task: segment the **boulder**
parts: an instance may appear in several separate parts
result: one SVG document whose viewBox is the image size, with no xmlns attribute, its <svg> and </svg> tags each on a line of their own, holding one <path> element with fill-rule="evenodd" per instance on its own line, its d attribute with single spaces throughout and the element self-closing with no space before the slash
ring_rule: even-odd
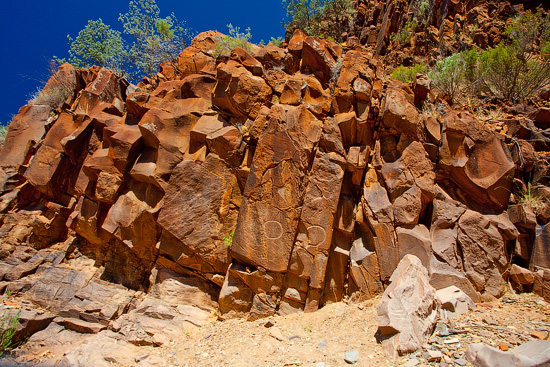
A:
<svg viewBox="0 0 550 367">
<path fill-rule="evenodd" d="M 386 128 L 394 129 L 396 132 L 408 135 L 420 141 L 423 136 L 423 124 L 419 114 L 414 104 L 414 93 L 403 83 L 393 80 L 391 85 L 387 90 L 385 97 L 382 103 L 381 116 L 382 114 L 382 125 Z"/>
<path fill-rule="evenodd" d="M 322 133 L 320 121 L 302 105 L 298 107 L 275 105 L 271 110 L 267 124 L 260 138 L 246 185 L 231 249 L 231 255 L 245 263 L 262 267 L 269 271 L 283 272 L 287 269 L 297 229 L 299 217 L 303 201 L 309 163 L 313 158 L 313 148 L 318 142 Z"/>
<path fill-rule="evenodd" d="M 445 116 L 442 137 L 442 145 L 439 152 L 439 165 L 446 170 L 449 178 L 464 194 L 480 204 L 501 212 L 507 207 L 511 189 L 515 166 L 508 149 L 500 138 L 472 116 L 465 112 L 452 111 Z"/>
<path fill-rule="evenodd" d="M 436 292 L 436 296 L 441 306 L 440 312 L 442 318 L 455 318 L 462 315 L 466 314 L 469 310 L 474 308 L 475 305 L 471 298 L 466 295 L 465 293 L 455 286 L 449 286 L 449 287 L 437 290 Z"/>
<path fill-rule="evenodd" d="M 208 100 L 203 98 L 190 98 L 165 102 L 148 111 L 139 122 L 139 127 L 145 145 L 157 150 L 155 172 L 157 176 L 162 177 L 170 174 L 175 166 L 181 161 L 183 156 L 188 150 L 190 146 L 190 133 L 194 125 L 198 120 L 200 116 L 210 108 L 210 104 Z"/>
<path fill-rule="evenodd" d="M 216 77 L 217 83 L 212 95 L 212 104 L 217 107 L 230 113 L 238 117 L 249 117 L 253 119 L 257 116 L 262 105 L 269 101 L 272 94 L 272 90 L 262 78 L 255 76 L 241 64 L 231 60 L 227 63 L 218 64 Z"/>
<path fill-rule="evenodd" d="M 43 137 L 46 131 L 46 125 L 50 117 L 50 106 L 27 106 L 21 108 L 11 123 L 0 153 L 0 167 L 15 167 L 26 164 L 28 160 L 27 156 Z"/>
<path fill-rule="evenodd" d="M 550 341 L 544 340 L 532 340 L 521 345 L 511 349 L 505 352 L 491 346 L 480 343 L 469 344 L 467 347 L 466 358 L 476 367 L 510 367 L 543 366 L 550 363 Z"/>
<path fill-rule="evenodd" d="M 186 248 L 214 268 L 218 272 L 225 272 L 229 263 L 228 247 L 224 243 L 224 238 L 229 235 L 234 225 L 234 218 L 228 216 L 232 188 L 225 179 L 209 171 L 202 166 L 192 161 L 185 160 L 173 169 L 164 198 L 164 203 L 158 217 L 158 224 L 178 240 L 180 249 Z M 165 248 L 169 244 L 161 239 L 159 251 L 172 252 Z M 173 259 L 178 261 L 178 256 Z"/>
<path fill-rule="evenodd" d="M 439 307 L 435 290 L 429 283 L 428 272 L 417 257 L 413 255 L 406 255 L 400 262 L 390 279 L 390 284 L 384 293 L 378 307 L 378 317 L 379 325 L 378 332 L 384 351 L 391 356 L 403 355 L 414 352 L 421 348 L 433 331 L 437 319 Z"/>
</svg>

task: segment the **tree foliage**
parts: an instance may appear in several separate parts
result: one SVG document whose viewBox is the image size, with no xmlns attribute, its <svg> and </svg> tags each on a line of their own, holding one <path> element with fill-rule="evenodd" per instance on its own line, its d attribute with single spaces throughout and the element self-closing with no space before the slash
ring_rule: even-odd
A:
<svg viewBox="0 0 550 367">
<path fill-rule="evenodd" d="M 96 21 L 89 20 L 87 25 L 78 34 L 74 41 L 70 36 L 66 36 L 70 45 L 68 61 L 77 67 L 88 67 L 92 65 L 97 65 L 111 68 L 115 70 L 119 70 L 125 55 L 125 46 L 120 32 L 114 30 L 109 26 L 103 23 L 101 18 Z"/>
<path fill-rule="evenodd" d="M 132 41 L 128 49 L 128 60 L 133 70 L 146 75 L 153 75 L 156 71 L 159 64 L 165 61 L 171 61 L 177 58 L 180 51 L 186 47 L 191 36 L 189 30 L 185 27 L 185 23 L 178 21 L 174 13 L 165 18 L 160 18 L 160 10 L 154 0 L 133 0 L 129 2 L 129 9 L 127 13 L 119 15 L 119 21 L 123 23 L 124 34 L 128 35 Z"/>
<path fill-rule="evenodd" d="M 74 40 L 68 35 L 70 47 L 68 60 L 55 58 L 60 63 L 68 61 L 76 67 L 88 67 L 92 65 L 97 65 L 107 67 L 122 75 L 127 75 L 136 79 L 144 75 L 150 76 L 155 74 L 160 63 L 176 59 L 180 51 L 186 47 L 192 36 L 191 32 L 185 27 L 185 23 L 179 21 L 173 13 L 165 18 L 160 18 L 160 10 L 154 0 L 130 0 L 128 12 L 118 15 L 123 27 L 122 33 L 103 23 L 101 19 L 94 21 L 90 20 L 86 26 Z M 178 67 L 174 61 L 174 67 Z"/>
<path fill-rule="evenodd" d="M 287 34 L 295 29 L 300 29 L 308 35 L 318 37 L 331 38 L 338 42 L 342 41 L 342 34 L 347 30 L 353 11 L 351 4 L 351 0 L 283 0 L 282 4 L 287 13 L 287 20 L 282 23 L 287 30 Z"/>
</svg>

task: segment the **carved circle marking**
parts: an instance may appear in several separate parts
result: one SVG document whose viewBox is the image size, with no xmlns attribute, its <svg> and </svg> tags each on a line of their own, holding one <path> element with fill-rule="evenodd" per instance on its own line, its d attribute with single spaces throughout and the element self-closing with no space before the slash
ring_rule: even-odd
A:
<svg viewBox="0 0 550 367">
<path fill-rule="evenodd" d="M 314 234 L 317 230 L 320 230 L 321 231 L 323 240 L 318 243 L 314 245 L 317 246 L 319 246 L 325 243 L 326 239 L 327 236 L 326 231 L 323 227 L 315 225 L 307 228 L 308 236 L 310 239 L 310 243 L 315 241 L 311 241 L 315 237 Z M 313 232 L 312 230 L 313 228 Z"/>
<path fill-rule="evenodd" d="M 265 236 L 268 240 L 276 240 L 282 237 L 283 233 L 283 228 L 280 222 L 276 221 L 268 221 L 263 224 L 263 228 Z"/>
</svg>

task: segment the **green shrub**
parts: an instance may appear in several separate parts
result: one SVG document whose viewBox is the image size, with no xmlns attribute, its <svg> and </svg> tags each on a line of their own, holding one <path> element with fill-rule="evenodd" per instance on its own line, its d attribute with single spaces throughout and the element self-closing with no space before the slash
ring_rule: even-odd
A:
<svg viewBox="0 0 550 367">
<path fill-rule="evenodd" d="M 232 244 L 233 239 L 234 235 L 234 231 L 232 231 L 226 238 L 225 236 L 223 240 L 226 247 L 230 247 Z"/>
<path fill-rule="evenodd" d="M 392 72 L 390 76 L 394 79 L 399 80 L 405 83 L 411 83 L 415 78 L 417 73 L 426 73 L 426 67 L 422 64 L 417 64 L 411 67 L 405 67 L 401 65 Z"/>
<path fill-rule="evenodd" d="M 406 22 L 405 26 L 399 30 L 399 32 L 392 34 L 392 41 L 396 42 L 400 44 L 409 44 L 415 31 L 419 24 L 415 21 L 408 21 L 410 22 Z"/>
<path fill-rule="evenodd" d="M 30 105 L 43 105 L 48 106 L 52 109 L 56 109 L 62 105 L 73 92 L 73 90 L 66 88 L 62 86 L 57 86 L 49 88 L 43 88 L 37 87 L 36 91 L 31 94 L 28 103 Z"/>
<path fill-rule="evenodd" d="M 157 73 L 160 63 L 169 61 L 177 71 L 177 57 L 189 42 L 192 37 L 191 31 L 187 29 L 184 22 L 180 22 L 173 13 L 165 18 L 160 18 L 160 11 L 155 0 L 130 0 L 128 12 L 118 15 L 123 27 L 122 33 L 103 23 L 101 19 L 94 21 L 90 20 L 84 29 L 82 29 L 74 40 L 68 36 L 70 47 L 68 60 L 54 57 L 60 63 L 69 62 L 80 68 L 95 65 L 108 67 L 120 75 L 127 75 L 136 80 L 144 76 L 151 76 Z"/>
<path fill-rule="evenodd" d="M 483 52 L 479 56 L 479 72 L 484 86 L 488 92 L 506 101 L 519 101 L 532 97 L 550 82 L 550 25 L 550 21 L 539 12 L 535 13 L 528 11 L 512 22 L 507 28 L 506 33 L 510 38 L 509 43 L 502 43 L 496 47 Z"/>
<path fill-rule="evenodd" d="M 246 52 L 252 52 L 252 47 L 249 41 L 252 37 L 250 32 L 250 28 L 246 28 L 245 33 L 241 33 L 239 27 L 234 27 L 231 23 L 226 26 L 228 27 L 229 35 L 225 35 L 220 37 L 216 40 L 216 47 L 214 53 L 215 57 L 223 56 L 224 57 L 228 57 L 231 53 L 234 48 L 239 47 L 243 48 Z"/>
<path fill-rule="evenodd" d="M 342 34 L 348 29 L 351 18 L 352 20 L 353 10 L 351 0 L 283 0 L 282 4 L 287 14 L 287 19 L 283 20 L 283 25 L 286 29 L 288 34 L 292 34 L 295 29 L 299 29 L 310 36 L 326 38 L 331 38 L 338 42 L 343 41 Z"/>
<path fill-rule="evenodd" d="M 437 63 L 434 71 L 429 74 L 435 85 L 435 86 L 448 95 L 452 104 L 463 90 L 465 71 L 465 63 L 462 52 L 458 54 L 455 54 L 442 60 Z"/>
<path fill-rule="evenodd" d="M 0 355 L 4 354 L 7 351 L 14 347 L 13 342 L 13 338 L 15 335 L 17 327 L 20 323 L 19 318 L 21 312 L 20 308 L 17 313 L 13 315 L 7 310 L 0 318 Z"/>
<path fill-rule="evenodd" d="M 272 37 L 271 36 L 270 43 L 273 43 L 275 46 L 280 47 L 282 44 L 284 40 L 283 38 L 279 36 L 279 37 L 276 38 Z"/>
<path fill-rule="evenodd" d="M 6 125 L 0 125 L 0 148 L 2 148 L 8 131 L 9 129 L 9 123 Z"/>
</svg>

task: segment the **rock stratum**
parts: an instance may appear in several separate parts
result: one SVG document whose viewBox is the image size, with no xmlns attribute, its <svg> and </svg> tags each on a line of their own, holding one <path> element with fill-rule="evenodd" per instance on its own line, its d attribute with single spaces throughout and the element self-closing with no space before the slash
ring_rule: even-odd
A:
<svg viewBox="0 0 550 367">
<path fill-rule="evenodd" d="M 455 285 L 475 302 L 503 296 L 507 281 L 550 298 L 550 259 L 547 238 L 550 232 L 550 190 L 547 186 L 550 110 L 544 107 L 512 107 L 493 127 L 467 112 L 449 107 L 421 74 L 409 85 L 388 78 L 385 66 L 388 58 L 402 57 L 403 50 L 380 55 L 380 49 L 388 49 L 393 3 L 359 2 L 354 27 L 366 30 L 357 37 L 351 29 L 347 44 L 342 45 L 296 32 L 286 45 L 234 49 L 229 58 L 213 57 L 218 32 L 201 32 L 175 62 L 162 64 L 159 75 L 134 86 L 105 68 L 77 69 L 63 64 L 43 89 L 44 97 L 62 88 L 70 91 L 68 98 L 57 106 L 35 104 L 22 107 L 11 124 L 0 157 L 0 287 L 52 313 L 28 316 L 37 325 L 28 335 L 44 330 L 30 338 L 70 340 L 73 332 L 98 334 L 95 344 L 107 336 L 137 345 L 164 345 L 170 336 L 207 323 L 216 308 L 220 318 L 243 317 L 253 320 L 277 314 L 314 311 L 328 303 L 346 300 L 361 301 L 382 293 L 390 284 L 390 277 L 405 254 L 415 255 L 427 270 L 427 282 L 436 290 Z M 539 180 L 532 190 L 546 199 L 537 212 L 510 194 L 526 189 L 534 176 Z M 442 20 L 438 39 L 445 43 L 445 24 L 462 16 L 451 9 Z M 479 9 L 507 14 L 510 3 L 485 4 Z M 77 347 L 62 363 L 85 358 Z M 436 106 L 438 111 L 427 113 L 424 104 Z M 360 14 L 371 6 L 370 18 Z"/>
</svg>

